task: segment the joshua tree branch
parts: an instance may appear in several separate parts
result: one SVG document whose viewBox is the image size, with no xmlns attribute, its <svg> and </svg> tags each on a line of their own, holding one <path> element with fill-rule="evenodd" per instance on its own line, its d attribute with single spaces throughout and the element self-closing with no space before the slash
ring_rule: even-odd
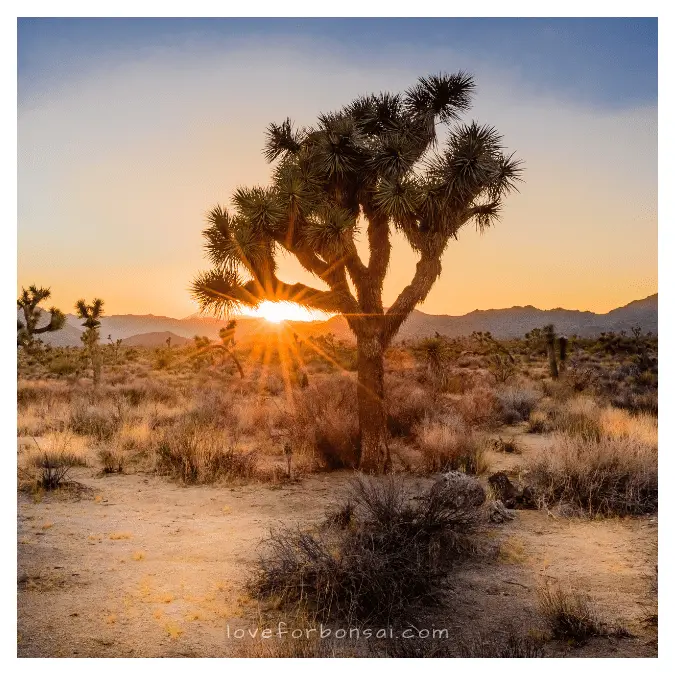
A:
<svg viewBox="0 0 675 675">
<path fill-rule="evenodd" d="M 368 216 L 369 223 L 368 226 L 368 237 L 370 254 L 370 258 L 368 268 L 373 283 L 376 287 L 378 291 L 378 295 L 381 295 L 382 286 L 389 265 L 391 250 L 389 223 L 388 218 L 372 214 Z"/>
<path fill-rule="evenodd" d="M 416 306 L 426 298 L 433 285 L 441 273 L 441 258 L 444 246 L 437 245 L 423 251 L 421 257 L 416 266 L 416 272 L 411 283 L 402 291 L 385 315 L 384 326 L 382 335 L 385 347 L 388 346 L 402 324 Z"/>
</svg>

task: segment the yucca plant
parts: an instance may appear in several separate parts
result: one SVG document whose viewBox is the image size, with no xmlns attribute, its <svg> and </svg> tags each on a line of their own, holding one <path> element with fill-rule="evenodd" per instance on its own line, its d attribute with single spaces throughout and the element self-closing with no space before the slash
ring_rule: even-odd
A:
<svg viewBox="0 0 675 675">
<path fill-rule="evenodd" d="M 402 94 L 380 93 L 360 97 L 337 112 L 321 114 L 313 127 L 298 129 L 289 120 L 268 126 L 264 156 L 275 165 L 269 186 L 241 187 L 234 192 L 232 212 L 219 205 L 208 213 L 208 226 L 203 233 L 212 270 L 196 275 L 191 289 L 203 312 L 225 315 L 244 305 L 256 307 L 262 301 L 286 301 L 344 316 L 357 339 L 358 403 L 361 434 L 359 466 L 365 472 L 382 472 L 390 465 L 384 401 L 384 352 L 414 307 L 425 299 L 440 274 L 442 255 L 463 226 L 472 222 L 482 231 L 494 224 L 500 214 L 503 198 L 514 189 L 521 173 L 520 162 L 505 151 L 500 134 L 493 127 L 457 121 L 461 113 L 469 109 L 475 86 L 473 77 L 462 72 L 424 77 Z M 390 262 L 392 230 L 400 231 L 419 257 L 414 277 L 385 312 L 381 291 Z M 327 291 L 301 283 L 287 284 L 277 276 L 276 256 L 283 251 L 293 254 L 303 267 L 327 286 Z M 359 256 L 355 241 L 363 231 L 371 251 L 367 265 Z M 450 127 L 443 148 L 438 147 L 437 124 Z"/>
<path fill-rule="evenodd" d="M 101 366 L 101 362 L 99 346 L 100 335 L 99 330 L 101 324 L 100 319 L 103 314 L 104 301 L 96 297 L 90 305 L 83 299 L 78 300 L 75 306 L 78 318 L 83 319 L 82 325 L 85 329 L 81 338 L 88 357 L 92 365 L 94 387 L 100 382 Z"/>
<path fill-rule="evenodd" d="M 40 288 L 32 284 L 28 289 L 22 288 L 21 294 L 17 300 L 17 308 L 23 312 L 23 320 L 17 318 L 17 346 L 30 347 L 35 343 L 35 336 L 50 332 L 54 332 L 63 328 L 65 321 L 65 315 L 59 310 L 54 307 L 49 308 L 49 322 L 38 328 L 38 324 L 43 312 L 39 307 L 40 303 L 50 298 L 51 293 L 49 288 Z"/>
</svg>

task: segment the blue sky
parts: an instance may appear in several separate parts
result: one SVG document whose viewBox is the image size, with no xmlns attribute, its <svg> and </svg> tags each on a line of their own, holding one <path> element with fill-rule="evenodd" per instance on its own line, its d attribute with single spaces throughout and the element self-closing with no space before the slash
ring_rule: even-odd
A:
<svg viewBox="0 0 675 675">
<path fill-rule="evenodd" d="M 183 316 L 196 311 L 186 289 L 194 273 L 205 266 L 200 235 L 206 211 L 217 202 L 226 203 L 237 185 L 267 183 L 270 171 L 261 154 L 266 125 L 290 117 L 302 126 L 312 124 L 318 113 L 336 109 L 370 90 L 403 91 L 423 74 L 464 69 L 474 74 L 478 90 L 468 118 L 495 125 L 504 135 L 506 145 L 524 159 L 527 170 L 520 194 L 509 197 L 500 226 L 482 236 L 467 230 L 444 257 L 444 272 L 421 309 L 430 313 L 462 314 L 471 310 L 527 304 L 605 311 L 657 291 L 657 23 L 655 19 L 177 19 L 29 19 L 18 23 L 18 284 L 51 285 L 55 302 L 69 308 L 77 297 L 103 296 L 111 313 L 150 313 Z M 385 304 L 390 304 L 414 272 L 415 256 L 398 241 L 385 287 Z M 279 263 L 287 281 L 313 281 L 286 257 Z"/>
<path fill-rule="evenodd" d="M 116 58 L 131 59 L 140 57 L 152 47 L 169 46 L 198 39 L 206 43 L 236 44 L 249 37 L 316 39 L 326 40 L 326 49 L 345 53 L 355 60 L 376 58 L 382 48 L 423 44 L 425 49 L 442 46 L 472 53 L 479 61 L 493 61 L 503 67 L 516 69 L 543 91 L 563 91 L 566 95 L 599 105 L 620 107 L 638 102 L 655 101 L 657 96 L 657 19 L 598 18 L 594 19 L 448 19 L 156 19 L 20 19 L 18 26 L 18 66 L 20 93 L 91 72 L 99 62 Z"/>
</svg>

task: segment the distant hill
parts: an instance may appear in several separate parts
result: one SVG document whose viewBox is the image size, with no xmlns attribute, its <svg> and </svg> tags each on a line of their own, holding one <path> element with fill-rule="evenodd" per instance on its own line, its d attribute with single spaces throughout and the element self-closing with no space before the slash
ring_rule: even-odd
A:
<svg viewBox="0 0 675 675">
<path fill-rule="evenodd" d="M 590 337 L 603 332 L 627 330 L 639 324 L 645 332 L 658 333 L 658 293 L 602 314 L 585 311 L 561 309 L 542 310 L 531 306 L 474 311 L 462 316 L 430 315 L 415 309 L 396 336 L 396 341 L 415 339 L 432 336 L 437 332 L 451 337 L 469 335 L 474 331 L 489 331 L 497 338 L 520 337 L 534 328 L 553 323 L 560 333 Z M 226 325 L 225 321 L 207 317 L 193 316 L 179 319 L 151 315 L 114 315 L 102 318 L 101 337 L 104 343 L 110 335 L 113 340 L 144 340 L 143 335 L 153 335 L 147 339 L 152 346 L 164 344 L 167 336 L 172 334 L 172 344 L 178 345 L 180 337 L 190 341 L 195 335 L 204 335 L 214 339 L 218 338 L 218 331 Z M 308 322 L 291 321 L 276 325 L 259 318 L 238 317 L 237 342 L 247 341 L 263 335 L 272 335 L 280 331 L 294 333 L 306 338 L 331 332 L 341 339 L 354 340 L 344 318 L 337 316 L 324 321 Z M 63 330 L 42 336 L 46 343 L 62 346 L 81 346 L 81 321 L 73 315 L 67 315 L 67 323 Z"/>
<path fill-rule="evenodd" d="M 562 309 L 543 310 L 530 306 L 493 310 L 477 310 L 460 317 L 428 315 L 415 310 L 401 328 L 397 336 L 397 340 L 418 338 L 432 335 L 436 332 L 453 337 L 470 334 L 474 331 L 490 331 L 495 337 L 502 338 L 520 337 L 534 328 L 553 323 L 559 333 L 591 337 L 603 332 L 627 330 L 634 326 L 640 325 L 645 332 L 658 333 L 658 293 L 641 300 L 635 301 L 604 314 L 597 314 L 592 312 Z"/>
<path fill-rule="evenodd" d="M 143 333 L 129 337 L 123 340 L 122 344 L 126 346 L 155 347 L 165 347 L 167 339 L 171 337 L 171 346 L 178 346 L 186 344 L 191 341 L 187 339 L 169 331 L 163 331 L 161 332 L 153 332 Z"/>
</svg>

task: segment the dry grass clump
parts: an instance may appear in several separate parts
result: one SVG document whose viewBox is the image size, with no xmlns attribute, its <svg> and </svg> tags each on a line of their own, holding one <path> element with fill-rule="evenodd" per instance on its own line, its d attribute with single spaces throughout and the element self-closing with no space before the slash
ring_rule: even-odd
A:
<svg viewBox="0 0 675 675">
<path fill-rule="evenodd" d="M 347 497 L 352 515 L 346 528 L 326 527 L 319 535 L 286 527 L 273 533 L 265 542 L 265 548 L 249 586 L 252 595 L 260 599 L 275 597 L 284 605 L 306 608 L 320 619 L 339 618 L 354 622 L 397 620 L 415 603 L 435 598 L 438 584 L 445 575 L 452 560 L 475 550 L 471 532 L 481 517 L 480 509 L 486 494 L 477 479 L 454 473 L 417 494 L 411 493 L 399 479 L 355 480 Z"/>
<path fill-rule="evenodd" d="M 280 638 L 274 637 L 263 639 L 242 641 L 235 649 L 232 654 L 232 658 L 334 658 L 347 655 L 338 651 L 335 642 L 315 637 L 305 637 L 307 630 L 315 630 L 315 636 L 320 628 L 314 627 L 308 629 L 294 628 L 288 628 L 289 633 L 301 630 L 305 634 L 301 637 L 290 637 Z"/>
<path fill-rule="evenodd" d="M 19 380 L 17 387 L 17 402 L 20 407 L 30 404 L 41 404 L 52 405 L 58 402 L 69 402 L 72 395 L 72 389 L 67 384 L 63 383 L 40 381 L 23 381 Z"/>
<path fill-rule="evenodd" d="M 605 408 L 600 412 L 599 422 L 603 435 L 612 438 L 630 438 L 650 446 L 656 449 L 658 445 L 658 422 L 656 417 L 646 413 L 632 414 L 625 410 L 614 408 Z"/>
<path fill-rule="evenodd" d="M 34 440 L 34 446 L 22 452 L 18 462 L 19 476 L 19 485 L 23 487 L 31 487 L 52 490 L 56 489 L 68 481 L 69 473 L 73 467 L 86 466 L 87 464 L 83 449 L 69 432 L 51 434 L 40 443 Z"/>
<path fill-rule="evenodd" d="M 437 421 L 426 420 L 416 427 L 415 432 L 418 446 L 422 452 L 424 468 L 427 472 L 437 472 L 453 470 L 460 470 L 470 474 L 481 474 L 487 469 L 485 458 L 485 448 L 484 441 L 467 428 L 462 419 L 457 416 L 449 415 L 442 419 Z"/>
<path fill-rule="evenodd" d="M 71 408 L 70 414 L 69 427 L 73 432 L 79 435 L 93 437 L 97 442 L 108 441 L 112 438 L 122 425 L 122 420 L 117 410 L 110 406 L 88 404 L 83 401 L 77 401 Z"/>
<path fill-rule="evenodd" d="M 97 454 L 104 473 L 122 473 L 127 459 L 127 454 L 119 448 L 108 447 L 106 448 L 100 448 Z"/>
<path fill-rule="evenodd" d="M 43 404 L 31 404 L 19 406 L 17 413 L 17 436 L 24 437 L 38 437 L 43 436 L 51 432 L 62 431 L 66 428 L 69 417 L 69 411 L 68 404 L 63 403 L 59 403 L 51 405 Z"/>
<path fill-rule="evenodd" d="M 230 392 L 214 387 L 198 388 L 191 398 L 189 408 L 184 414 L 185 419 L 197 426 L 220 428 L 233 428 L 238 421 L 233 409 Z"/>
<path fill-rule="evenodd" d="M 390 434 L 395 437 L 409 437 L 413 435 L 414 428 L 437 407 L 437 402 L 433 391 L 418 385 L 409 380 L 397 377 L 391 377 L 385 382 L 386 393 L 385 397 L 387 408 L 387 425 Z"/>
<path fill-rule="evenodd" d="M 119 430 L 114 440 L 115 446 L 121 451 L 128 453 L 142 453 L 150 448 L 153 438 L 149 420 L 143 417 L 125 421 Z"/>
<path fill-rule="evenodd" d="M 543 411 L 536 410 L 531 413 L 527 426 L 527 431 L 530 433 L 547 433 L 553 431 L 553 425 L 548 414 Z"/>
<path fill-rule="evenodd" d="M 243 479 L 251 479 L 256 476 L 258 459 L 256 451 L 240 452 L 227 436 L 212 429 L 205 429 L 186 421 L 164 430 L 155 450 L 156 458 L 156 468 L 159 473 L 170 476 L 186 484 L 211 483 L 220 480 Z"/>
<path fill-rule="evenodd" d="M 279 409 L 275 402 L 265 400 L 267 399 L 257 397 L 252 401 L 243 400 L 235 405 L 232 409 L 235 419 L 234 425 L 241 434 L 249 436 L 258 433 L 262 430 L 267 430 L 275 426 L 279 418 Z"/>
<path fill-rule="evenodd" d="M 602 435 L 602 430 L 600 424 L 600 417 L 601 409 L 593 399 L 583 396 L 579 396 L 570 399 L 558 406 L 554 406 L 549 409 L 549 416 L 552 430 L 573 436 L 577 436 L 588 441 L 598 441 Z"/>
<path fill-rule="evenodd" d="M 506 638 L 494 635 L 477 637 L 471 640 L 457 640 L 454 635 L 442 638 L 423 638 L 415 637 L 406 639 L 384 640 L 381 651 L 378 655 L 391 658 L 540 658 L 544 657 L 541 641 L 530 637 L 523 637 L 510 633 Z M 374 648 L 377 654 L 378 647 Z"/>
<path fill-rule="evenodd" d="M 539 607 L 551 630 L 554 638 L 567 641 L 576 645 L 583 645 L 590 637 L 608 635 L 608 629 L 599 617 L 589 596 L 572 590 L 563 589 L 560 585 L 549 584 L 538 591 L 538 597 Z"/>
<path fill-rule="evenodd" d="M 655 447 L 631 436 L 605 437 L 598 440 L 590 440 L 579 435 L 560 435 L 553 449 L 541 451 L 530 460 L 528 479 L 540 502 L 548 507 L 559 505 L 569 507 L 588 516 L 633 515 L 655 512 L 658 505 L 658 487 L 657 452 Z"/>
<path fill-rule="evenodd" d="M 456 409 L 463 418 L 468 426 L 473 427 L 489 427 L 494 426 L 497 421 L 499 404 L 494 390 L 487 387 L 476 387 L 461 397 L 455 404 Z"/>
<path fill-rule="evenodd" d="M 530 388 L 524 388 L 508 387 L 496 391 L 496 397 L 501 407 L 500 414 L 502 421 L 506 424 L 512 424 L 529 420 L 532 412 L 542 397 L 541 392 Z"/>
<path fill-rule="evenodd" d="M 165 382 L 157 380 L 148 380 L 142 381 L 133 381 L 127 384 L 111 388 L 114 392 L 124 397 L 130 406 L 135 407 L 147 402 L 174 405 L 178 402 L 179 397 L 176 388 Z"/>
<path fill-rule="evenodd" d="M 295 408 L 287 423 L 291 437 L 299 450 L 309 453 L 321 466 L 330 469 L 353 468 L 357 465 L 360 443 L 355 382 L 347 378 L 321 380 L 298 393 L 294 402 Z"/>
</svg>

